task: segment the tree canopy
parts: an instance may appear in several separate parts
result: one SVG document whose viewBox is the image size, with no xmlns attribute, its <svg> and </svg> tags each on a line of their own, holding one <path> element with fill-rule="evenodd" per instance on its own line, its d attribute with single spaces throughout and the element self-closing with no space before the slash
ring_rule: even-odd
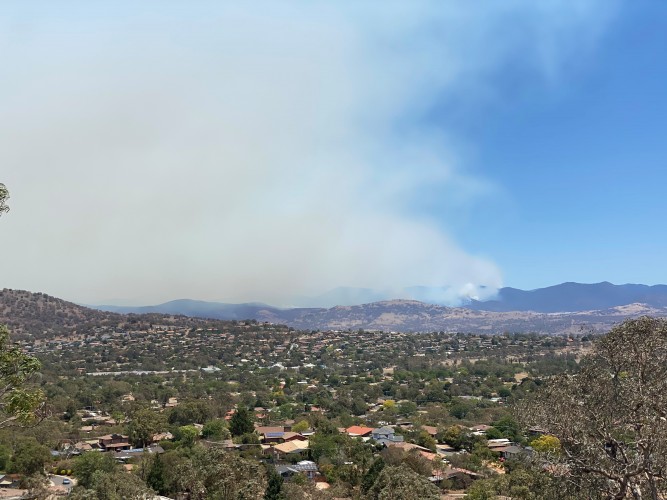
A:
<svg viewBox="0 0 667 500">
<path fill-rule="evenodd" d="M 45 464 L 48 463 L 51 457 L 49 448 L 40 443 L 34 438 L 27 438 L 19 441 L 14 452 L 9 469 L 12 472 L 28 475 L 43 473 Z"/>
<path fill-rule="evenodd" d="M 113 471 L 104 471 L 100 470 L 93 472 L 89 486 L 87 489 L 76 487 L 73 491 L 69 498 L 73 500 L 147 500 L 155 498 L 154 494 L 139 477 L 133 474 L 129 474 L 117 466 Z"/>
<path fill-rule="evenodd" d="M 93 485 L 93 476 L 95 472 L 99 471 L 108 473 L 112 473 L 119 467 L 112 454 L 106 453 L 86 453 L 76 459 L 74 467 L 74 474 L 78 481 L 78 485 L 84 488 L 91 488 Z"/>
<path fill-rule="evenodd" d="M 130 440 L 136 447 L 143 447 L 151 443 L 154 435 L 165 429 L 166 425 L 166 421 L 163 415 L 148 408 L 141 408 L 132 415 L 132 419 L 128 426 L 128 432 Z"/>
<path fill-rule="evenodd" d="M 537 427 L 560 440 L 561 453 L 556 457 L 551 457 L 552 467 L 568 478 L 568 482 L 583 490 L 602 492 L 605 498 L 662 498 L 667 490 L 665 472 L 667 468 L 667 320 L 643 317 L 622 323 L 595 344 L 593 353 L 583 361 L 579 373 L 559 376 L 551 380 L 545 387 L 519 406 L 518 414 L 526 424 Z"/>
<path fill-rule="evenodd" d="M 0 428 L 12 424 L 30 424 L 39 418 L 44 399 L 44 393 L 38 388 L 31 388 L 29 384 L 34 375 L 38 373 L 41 367 L 40 363 L 35 357 L 25 354 L 20 347 L 11 343 L 8 330 L 5 325 L 0 325 Z M 10 195 L 5 185 L 0 183 L 0 215 L 10 210 L 6 203 Z"/>
<path fill-rule="evenodd" d="M 230 421 L 230 429 L 232 436 L 238 436 L 249 433 L 254 432 L 254 426 L 252 416 L 251 414 L 245 406 L 239 405 L 239 406 L 233 415 Z"/>
<path fill-rule="evenodd" d="M 369 490 L 367 497 L 370 500 L 427 500 L 431 499 L 436 500 L 440 498 L 440 492 L 438 488 L 429 482 L 427 478 L 415 472 L 407 466 L 403 465 L 397 466 L 389 466 L 382 468 L 373 485 Z"/>
<path fill-rule="evenodd" d="M 31 387 L 30 383 L 42 366 L 38 359 L 23 352 L 20 347 L 11 343 L 8 328 L 0 324 L 0 428 L 15 423 L 24 425 L 32 423 L 39 419 L 44 399 L 44 392 L 37 387 Z"/>
<path fill-rule="evenodd" d="M 4 184 L 0 183 L 0 215 L 5 212 L 9 211 L 9 207 L 6 203 L 10 196 L 8 190 Z"/>
<path fill-rule="evenodd" d="M 208 498 L 233 498 L 237 499 L 246 498 L 260 498 L 264 496 L 267 484 L 265 468 L 257 462 L 246 460 L 235 454 L 227 453 L 221 450 L 213 448 L 207 449 L 200 448 L 194 450 L 192 460 L 185 463 L 178 469 L 178 481 L 180 491 L 186 492 L 192 500 Z"/>
</svg>

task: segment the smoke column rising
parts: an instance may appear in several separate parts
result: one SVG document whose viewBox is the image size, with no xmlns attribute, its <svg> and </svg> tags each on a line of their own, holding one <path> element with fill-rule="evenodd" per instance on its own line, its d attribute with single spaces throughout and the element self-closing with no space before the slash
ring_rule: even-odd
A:
<svg viewBox="0 0 667 500">
<path fill-rule="evenodd" d="M 15 4 L 2 22 L 0 47 L 5 55 L 0 84 L 3 95 L 0 125 L 1 179 L 12 192 L 12 212 L 2 219 L 3 258 L 0 263 L 3 286 L 41 291 L 93 304 L 117 298 L 146 303 L 182 297 L 235 301 L 260 300 L 289 306 L 297 296 L 316 295 L 338 286 L 402 290 L 408 286 L 447 287 L 468 295 L 502 286 L 501 272 L 491 260 L 467 253 L 448 233 L 446 224 L 470 203 L 480 203 L 497 192 L 481 175 L 469 172 L 451 134 L 424 119 L 434 104 L 493 93 L 492 73 L 518 61 L 549 81 L 557 78 L 562 60 L 593 45 L 605 22 L 597 13 L 600 2 L 514 2 L 479 4 L 472 2 L 294 3 L 141 2 L 119 2 L 104 7 L 80 4 Z M 448 211 L 435 217 L 414 208 L 426 191 L 436 194 Z"/>
</svg>

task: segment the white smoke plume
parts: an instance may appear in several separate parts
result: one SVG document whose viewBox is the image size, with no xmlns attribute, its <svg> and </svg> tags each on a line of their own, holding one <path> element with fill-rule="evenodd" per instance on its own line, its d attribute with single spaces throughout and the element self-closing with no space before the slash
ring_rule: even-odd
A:
<svg viewBox="0 0 667 500">
<path fill-rule="evenodd" d="M 448 235 L 447 226 L 469 203 L 482 203 L 496 191 L 481 173 L 468 172 L 454 134 L 426 119 L 434 105 L 463 101 L 476 105 L 494 97 L 493 74 L 517 63 L 549 83 L 558 79 L 565 61 L 592 49 L 606 23 L 601 1 L 409 2 L 106 2 L 107 3 L 21 2 L 3 6 L 0 41 L 3 60 L 0 77 L 0 177 L 12 194 L 12 212 L 1 219 L 0 286 L 41 291 L 92 304 L 116 298 L 144 304 L 181 297 L 233 301 L 261 300 L 280 305 L 292 305 L 294 297 L 318 295 L 338 286 L 401 290 L 414 285 L 449 288 L 470 296 L 502 286 L 501 270 L 487 257 L 470 254 Z M 426 192 L 444 209 L 436 217 L 416 208 Z"/>
</svg>

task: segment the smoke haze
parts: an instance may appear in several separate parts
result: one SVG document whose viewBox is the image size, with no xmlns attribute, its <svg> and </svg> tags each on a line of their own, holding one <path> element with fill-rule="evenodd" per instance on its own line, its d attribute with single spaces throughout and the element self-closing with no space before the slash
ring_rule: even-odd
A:
<svg viewBox="0 0 667 500">
<path fill-rule="evenodd" d="M 0 180 L 11 190 L 11 212 L 1 218 L 0 286 L 41 291 L 82 302 L 99 303 L 119 299 L 132 303 L 151 303 L 182 297 L 240 302 L 253 300 L 291 306 L 297 297 L 318 295 L 340 286 L 401 291 L 415 285 L 459 291 L 440 299 L 454 303 L 459 297 L 491 293 L 502 284 L 502 272 L 494 263 L 492 241 L 484 255 L 472 254 L 454 240 L 447 226 L 470 206 L 502 195 L 500 188 L 466 167 L 467 145 L 459 144 L 455 133 L 428 119 L 434 106 L 473 112 L 484 100 L 494 99 L 493 75 L 508 65 L 519 65 L 549 86 L 572 56 L 591 50 L 605 25 L 598 2 L 374 2 L 327 3 L 109 2 L 106 7 L 69 3 L 16 3 L 1 20 Z M 437 217 L 419 208 L 425 195 L 439 208 Z"/>
</svg>

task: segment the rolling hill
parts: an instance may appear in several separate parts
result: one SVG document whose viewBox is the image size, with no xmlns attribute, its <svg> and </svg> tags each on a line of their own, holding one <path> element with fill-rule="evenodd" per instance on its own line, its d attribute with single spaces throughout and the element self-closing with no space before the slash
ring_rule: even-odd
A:
<svg viewBox="0 0 667 500">
<path fill-rule="evenodd" d="M 127 313 L 158 312 L 221 319 L 254 319 L 287 324 L 296 328 L 309 329 L 345 329 L 354 328 L 417 331 L 435 330 L 480 332 L 531 331 L 550 333 L 576 332 L 586 330 L 603 331 L 625 318 L 645 314 L 661 316 L 667 315 L 667 285 L 652 286 L 631 284 L 619 285 L 604 282 L 595 284 L 566 283 L 534 290 L 522 290 L 514 288 L 501 288 L 494 300 L 482 301 L 472 300 L 463 307 L 450 307 L 413 300 L 388 300 L 328 307 L 315 307 L 283 309 L 258 303 L 232 304 L 186 300 L 179 300 L 148 307 L 125 307 L 99 306 L 105 310 Z M 337 289 L 330 294 L 322 295 L 329 301 L 335 296 L 360 300 L 373 294 L 367 289 Z"/>
<path fill-rule="evenodd" d="M 42 293 L 35 293 L 21 290 L 3 289 L 0 293 L 0 323 L 8 326 L 13 340 L 33 338 L 44 339 L 68 335 L 72 333 L 93 333 L 97 327 L 104 326 L 122 327 L 132 323 L 193 325 L 206 324 L 204 320 L 194 317 L 179 316 L 151 313 L 128 315 L 86 307 Z"/>
<path fill-rule="evenodd" d="M 531 311 L 547 313 L 560 312 L 579 312 L 583 311 L 605 309 L 638 303 L 657 308 L 667 307 L 667 285 L 657 285 L 651 286 L 639 284 L 629 284 L 617 285 L 607 282 L 587 284 L 567 282 L 557 285 L 528 291 L 508 287 L 499 289 L 497 298 L 486 301 L 472 301 L 465 306 L 473 309 L 491 311 Z"/>
<path fill-rule="evenodd" d="M 105 324 L 117 324 L 139 320 L 157 322 L 186 321 L 191 318 L 218 320 L 235 320 L 252 319 L 288 325 L 298 329 L 311 330 L 337 330 L 356 329 L 416 332 L 435 331 L 482 333 L 527 332 L 554 334 L 605 331 L 624 319 L 647 314 L 667 317 L 667 300 L 661 298 L 666 286 L 623 285 L 617 286 L 606 283 L 587 285 L 565 283 L 554 287 L 532 291 L 503 289 L 496 300 L 485 302 L 472 302 L 469 307 L 450 307 L 411 300 L 393 300 L 325 308 L 299 308 L 283 309 L 258 303 L 230 304 L 190 300 L 177 300 L 154 306 L 136 307 L 101 306 L 97 309 L 79 305 L 40 293 L 4 289 L 0 294 L 0 323 L 8 324 L 15 335 L 50 337 L 77 330 L 86 331 Z M 573 309 L 568 311 L 553 310 L 564 308 Z M 644 302 L 627 302 L 637 299 Z"/>
</svg>

